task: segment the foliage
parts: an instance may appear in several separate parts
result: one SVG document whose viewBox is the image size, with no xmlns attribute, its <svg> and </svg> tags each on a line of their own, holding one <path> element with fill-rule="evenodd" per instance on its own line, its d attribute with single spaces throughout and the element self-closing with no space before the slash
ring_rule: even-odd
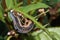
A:
<svg viewBox="0 0 60 40">
<path fill-rule="evenodd" d="M 29 12 L 32 12 L 34 15 L 35 13 L 31 11 L 34 11 L 40 8 L 45 8 L 45 9 L 50 7 L 49 4 L 47 6 L 46 1 L 44 4 L 43 2 L 39 0 L 39 2 L 36 0 L 35 0 L 37 2 L 34 2 L 35 1 L 34 0 L 33 0 L 33 2 L 33 4 L 31 1 L 31 4 L 24 6 L 23 5 L 26 5 L 22 3 L 22 5 L 18 5 L 19 4 L 21 4 L 16 2 L 18 1 L 16 0 L 5 0 L 5 1 L 7 8 L 6 7 L 5 11 L 0 3 L 0 20 L 4 22 L 5 23 L 7 23 L 4 16 L 4 12 L 7 12 L 8 16 L 9 19 L 7 19 L 9 23 L 11 22 L 11 18 L 9 18 L 9 13 L 11 9 L 12 9 L 23 14 L 24 16 L 24 17 L 28 18 L 33 21 L 35 25 L 37 25 L 38 28 L 40 28 L 40 30 L 28 33 L 27 32 L 28 36 L 23 36 L 25 35 L 22 36 L 23 40 L 29 40 L 27 39 L 32 40 L 60 40 L 60 27 L 58 28 L 59 27 L 53 28 L 44 28 L 47 27 L 43 25 L 36 20 L 36 18 L 35 18 L 31 15 L 29 15 Z M 10 26 L 9 28 L 10 28 L 14 29 L 12 28 L 13 26 L 12 25 L 6 24 Z M 11 37 L 13 36 L 9 36 L 7 39 L 7 40 Z M 54 2 L 53 6 L 55 4 Z M 56 0 L 55 2 L 57 3 Z M 26 0 L 26 1 L 27 1 L 28 0 Z M 23 1 L 22 0 L 22 2 L 23 2 Z M 49 12 L 49 11 L 48 10 L 48 12 Z M 10 20 L 10 21 L 9 22 L 9 20 Z"/>
</svg>

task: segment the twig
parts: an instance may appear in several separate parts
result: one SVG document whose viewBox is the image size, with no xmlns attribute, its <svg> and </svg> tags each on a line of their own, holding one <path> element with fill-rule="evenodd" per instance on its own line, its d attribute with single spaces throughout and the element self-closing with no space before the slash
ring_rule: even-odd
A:
<svg viewBox="0 0 60 40">
<path fill-rule="evenodd" d="M 48 11 L 49 13 L 49 10 L 45 11 L 47 12 L 41 13 L 33 18 L 35 18 L 35 19 L 40 17 L 42 15 L 47 13 Z"/>
</svg>

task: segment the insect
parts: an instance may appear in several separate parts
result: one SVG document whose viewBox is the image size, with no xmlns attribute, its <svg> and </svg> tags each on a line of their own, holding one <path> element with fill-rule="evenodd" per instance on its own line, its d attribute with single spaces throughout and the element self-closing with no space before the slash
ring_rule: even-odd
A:
<svg viewBox="0 0 60 40">
<path fill-rule="evenodd" d="M 21 13 L 17 12 L 14 12 L 14 10 L 11 10 L 10 13 L 10 17 L 12 18 L 15 30 L 19 32 L 20 33 L 26 33 L 30 32 L 33 28 L 34 24 L 30 19 L 24 17 Z"/>
</svg>

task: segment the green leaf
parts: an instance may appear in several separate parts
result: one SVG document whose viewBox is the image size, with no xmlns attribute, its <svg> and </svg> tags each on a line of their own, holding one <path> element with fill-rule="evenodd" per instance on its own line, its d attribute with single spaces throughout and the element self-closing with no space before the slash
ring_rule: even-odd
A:
<svg viewBox="0 0 60 40">
<path fill-rule="evenodd" d="M 12 20 L 10 16 L 10 12 L 8 12 L 8 17 L 11 23 Z"/>
<path fill-rule="evenodd" d="M 20 6 L 20 11 L 25 12 L 23 13 L 28 13 L 30 11 L 35 10 L 39 8 L 48 8 L 49 6 L 43 3 L 37 3 L 35 4 L 31 4 L 27 6 L 21 7 Z"/>
<path fill-rule="evenodd" d="M 44 0 L 33 0 L 33 3 L 42 2 Z"/>
<path fill-rule="evenodd" d="M 37 36 L 35 36 L 35 40 L 41 40 L 39 35 Z"/>
<path fill-rule="evenodd" d="M 60 8 L 56 11 L 59 12 L 60 12 Z"/>
<path fill-rule="evenodd" d="M 0 6 L 0 20 L 4 22 L 5 22 L 4 19 L 3 13 L 3 9 L 1 5 Z"/>
<path fill-rule="evenodd" d="M 0 35 L 0 40 L 4 40 L 5 39 L 1 36 Z"/>
<path fill-rule="evenodd" d="M 37 37 L 36 35 L 39 35 L 41 40 L 52 40 L 52 38 L 50 38 L 48 34 L 45 32 L 41 30 L 37 31 L 36 31 L 31 34 L 32 36 L 36 36 Z M 55 37 L 55 40 L 60 40 L 60 27 L 56 27 L 54 28 L 47 28 L 50 32 L 50 33 L 54 35 L 51 37 Z"/>
<path fill-rule="evenodd" d="M 10 9 L 14 7 L 14 3 L 13 0 L 5 0 L 7 8 Z"/>
<path fill-rule="evenodd" d="M 13 0 L 15 5 L 16 7 L 17 5 L 17 0 Z"/>
<path fill-rule="evenodd" d="M 60 35 L 59 35 L 55 32 L 50 32 L 53 34 L 53 38 L 54 36 L 56 40 L 60 40 Z"/>
</svg>

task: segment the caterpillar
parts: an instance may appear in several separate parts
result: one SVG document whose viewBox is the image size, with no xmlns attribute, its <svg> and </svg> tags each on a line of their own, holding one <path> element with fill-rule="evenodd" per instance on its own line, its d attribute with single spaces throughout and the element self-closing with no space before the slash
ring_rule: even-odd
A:
<svg viewBox="0 0 60 40">
<path fill-rule="evenodd" d="M 15 12 L 13 11 L 15 10 L 10 10 L 10 13 L 9 14 L 12 20 L 13 20 L 13 24 L 16 31 L 20 33 L 26 33 L 30 32 L 33 28 L 34 24 L 30 19 L 24 17 L 21 13 Z"/>
</svg>

